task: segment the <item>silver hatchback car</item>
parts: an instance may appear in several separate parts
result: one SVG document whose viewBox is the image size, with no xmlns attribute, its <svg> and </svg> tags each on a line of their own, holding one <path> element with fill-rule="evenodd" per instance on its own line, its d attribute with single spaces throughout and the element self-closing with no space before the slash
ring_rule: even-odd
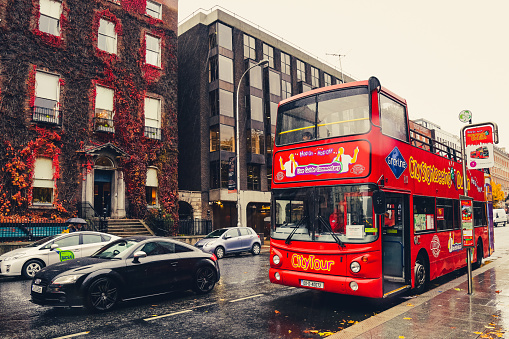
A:
<svg viewBox="0 0 509 339">
<path fill-rule="evenodd" d="M 258 255 L 260 253 L 261 243 L 259 235 L 250 227 L 233 227 L 231 228 L 224 228 L 215 230 L 202 239 L 197 242 L 195 246 L 205 252 L 214 253 L 219 260 L 226 254 L 246 252 L 250 252 L 254 255 Z"/>
</svg>

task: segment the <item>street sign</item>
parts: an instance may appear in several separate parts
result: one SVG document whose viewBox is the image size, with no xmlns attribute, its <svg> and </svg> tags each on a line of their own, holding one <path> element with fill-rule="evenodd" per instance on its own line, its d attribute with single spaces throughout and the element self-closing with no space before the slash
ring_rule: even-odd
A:
<svg viewBox="0 0 509 339">
<path fill-rule="evenodd" d="M 476 169 L 489 168 L 494 166 L 494 146 L 493 146 L 495 138 L 493 125 L 489 123 L 481 125 L 476 125 L 473 127 L 464 128 L 465 149 L 467 161 L 467 165 L 469 169 Z"/>
<path fill-rule="evenodd" d="M 472 112 L 468 110 L 464 110 L 460 112 L 459 116 L 459 120 L 464 123 L 469 123 L 471 121 L 472 117 Z"/>
</svg>

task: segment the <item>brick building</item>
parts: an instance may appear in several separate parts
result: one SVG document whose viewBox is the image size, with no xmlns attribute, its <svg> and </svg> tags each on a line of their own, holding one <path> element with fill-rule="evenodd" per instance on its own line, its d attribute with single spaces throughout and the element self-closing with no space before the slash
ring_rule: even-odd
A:
<svg viewBox="0 0 509 339">
<path fill-rule="evenodd" d="M 0 216 L 7 217 L 23 216 L 65 218 L 75 215 L 79 206 L 88 206 L 113 218 L 144 217 L 149 207 L 160 207 L 176 219 L 177 215 L 177 132 L 176 128 L 177 72 L 176 48 L 177 40 L 177 0 L 0 0 L 0 139 L 0 198 Z"/>
</svg>

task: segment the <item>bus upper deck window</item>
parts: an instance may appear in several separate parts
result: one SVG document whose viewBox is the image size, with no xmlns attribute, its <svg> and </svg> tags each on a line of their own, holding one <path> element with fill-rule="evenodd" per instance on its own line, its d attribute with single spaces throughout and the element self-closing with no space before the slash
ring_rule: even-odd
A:
<svg viewBox="0 0 509 339">
<path fill-rule="evenodd" d="M 383 95 L 380 95 L 381 124 L 382 128 L 382 133 L 391 137 L 404 141 L 408 141 L 408 134 L 406 112 L 405 107 L 401 104 Z"/>
</svg>

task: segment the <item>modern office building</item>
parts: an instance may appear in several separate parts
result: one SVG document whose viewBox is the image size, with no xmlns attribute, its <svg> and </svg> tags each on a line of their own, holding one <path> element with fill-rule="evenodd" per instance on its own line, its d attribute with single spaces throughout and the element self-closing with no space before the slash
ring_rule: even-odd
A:
<svg viewBox="0 0 509 339">
<path fill-rule="evenodd" d="M 0 0 L 0 162 L 0 217 L 67 218 L 76 214 L 80 206 L 87 206 L 114 218 L 142 218 L 150 208 L 159 207 L 178 218 L 177 197 L 177 58 L 177 0 L 105 0 L 83 1 L 59 0 Z"/>
<path fill-rule="evenodd" d="M 291 96 L 316 88 L 354 80 L 333 67 L 253 24 L 218 7 L 207 13 L 200 12 L 179 25 L 179 86 L 179 173 L 180 217 L 212 219 L 214 228 L 237 226 L 237 194 L 228 190 L 229 178 L 235 166 L 233 160 L 238 152 L 240 161 L 240 177 L 239 194 L 242 225 L 251 227 L 260 233 L 267 231 L 270 208 L 270 188 L 272 168 L 271 152 L 275 130 L 275 118 L 278 102 Z M 267 67 L 253 67 L 240 82 L 245 71 L 265 58 L 269 61 Z M 238 128 L 240 148 L 236 151 L 236 128 Z M 235 108 L 238 94 L 238 122 Z"/>
</svg>

